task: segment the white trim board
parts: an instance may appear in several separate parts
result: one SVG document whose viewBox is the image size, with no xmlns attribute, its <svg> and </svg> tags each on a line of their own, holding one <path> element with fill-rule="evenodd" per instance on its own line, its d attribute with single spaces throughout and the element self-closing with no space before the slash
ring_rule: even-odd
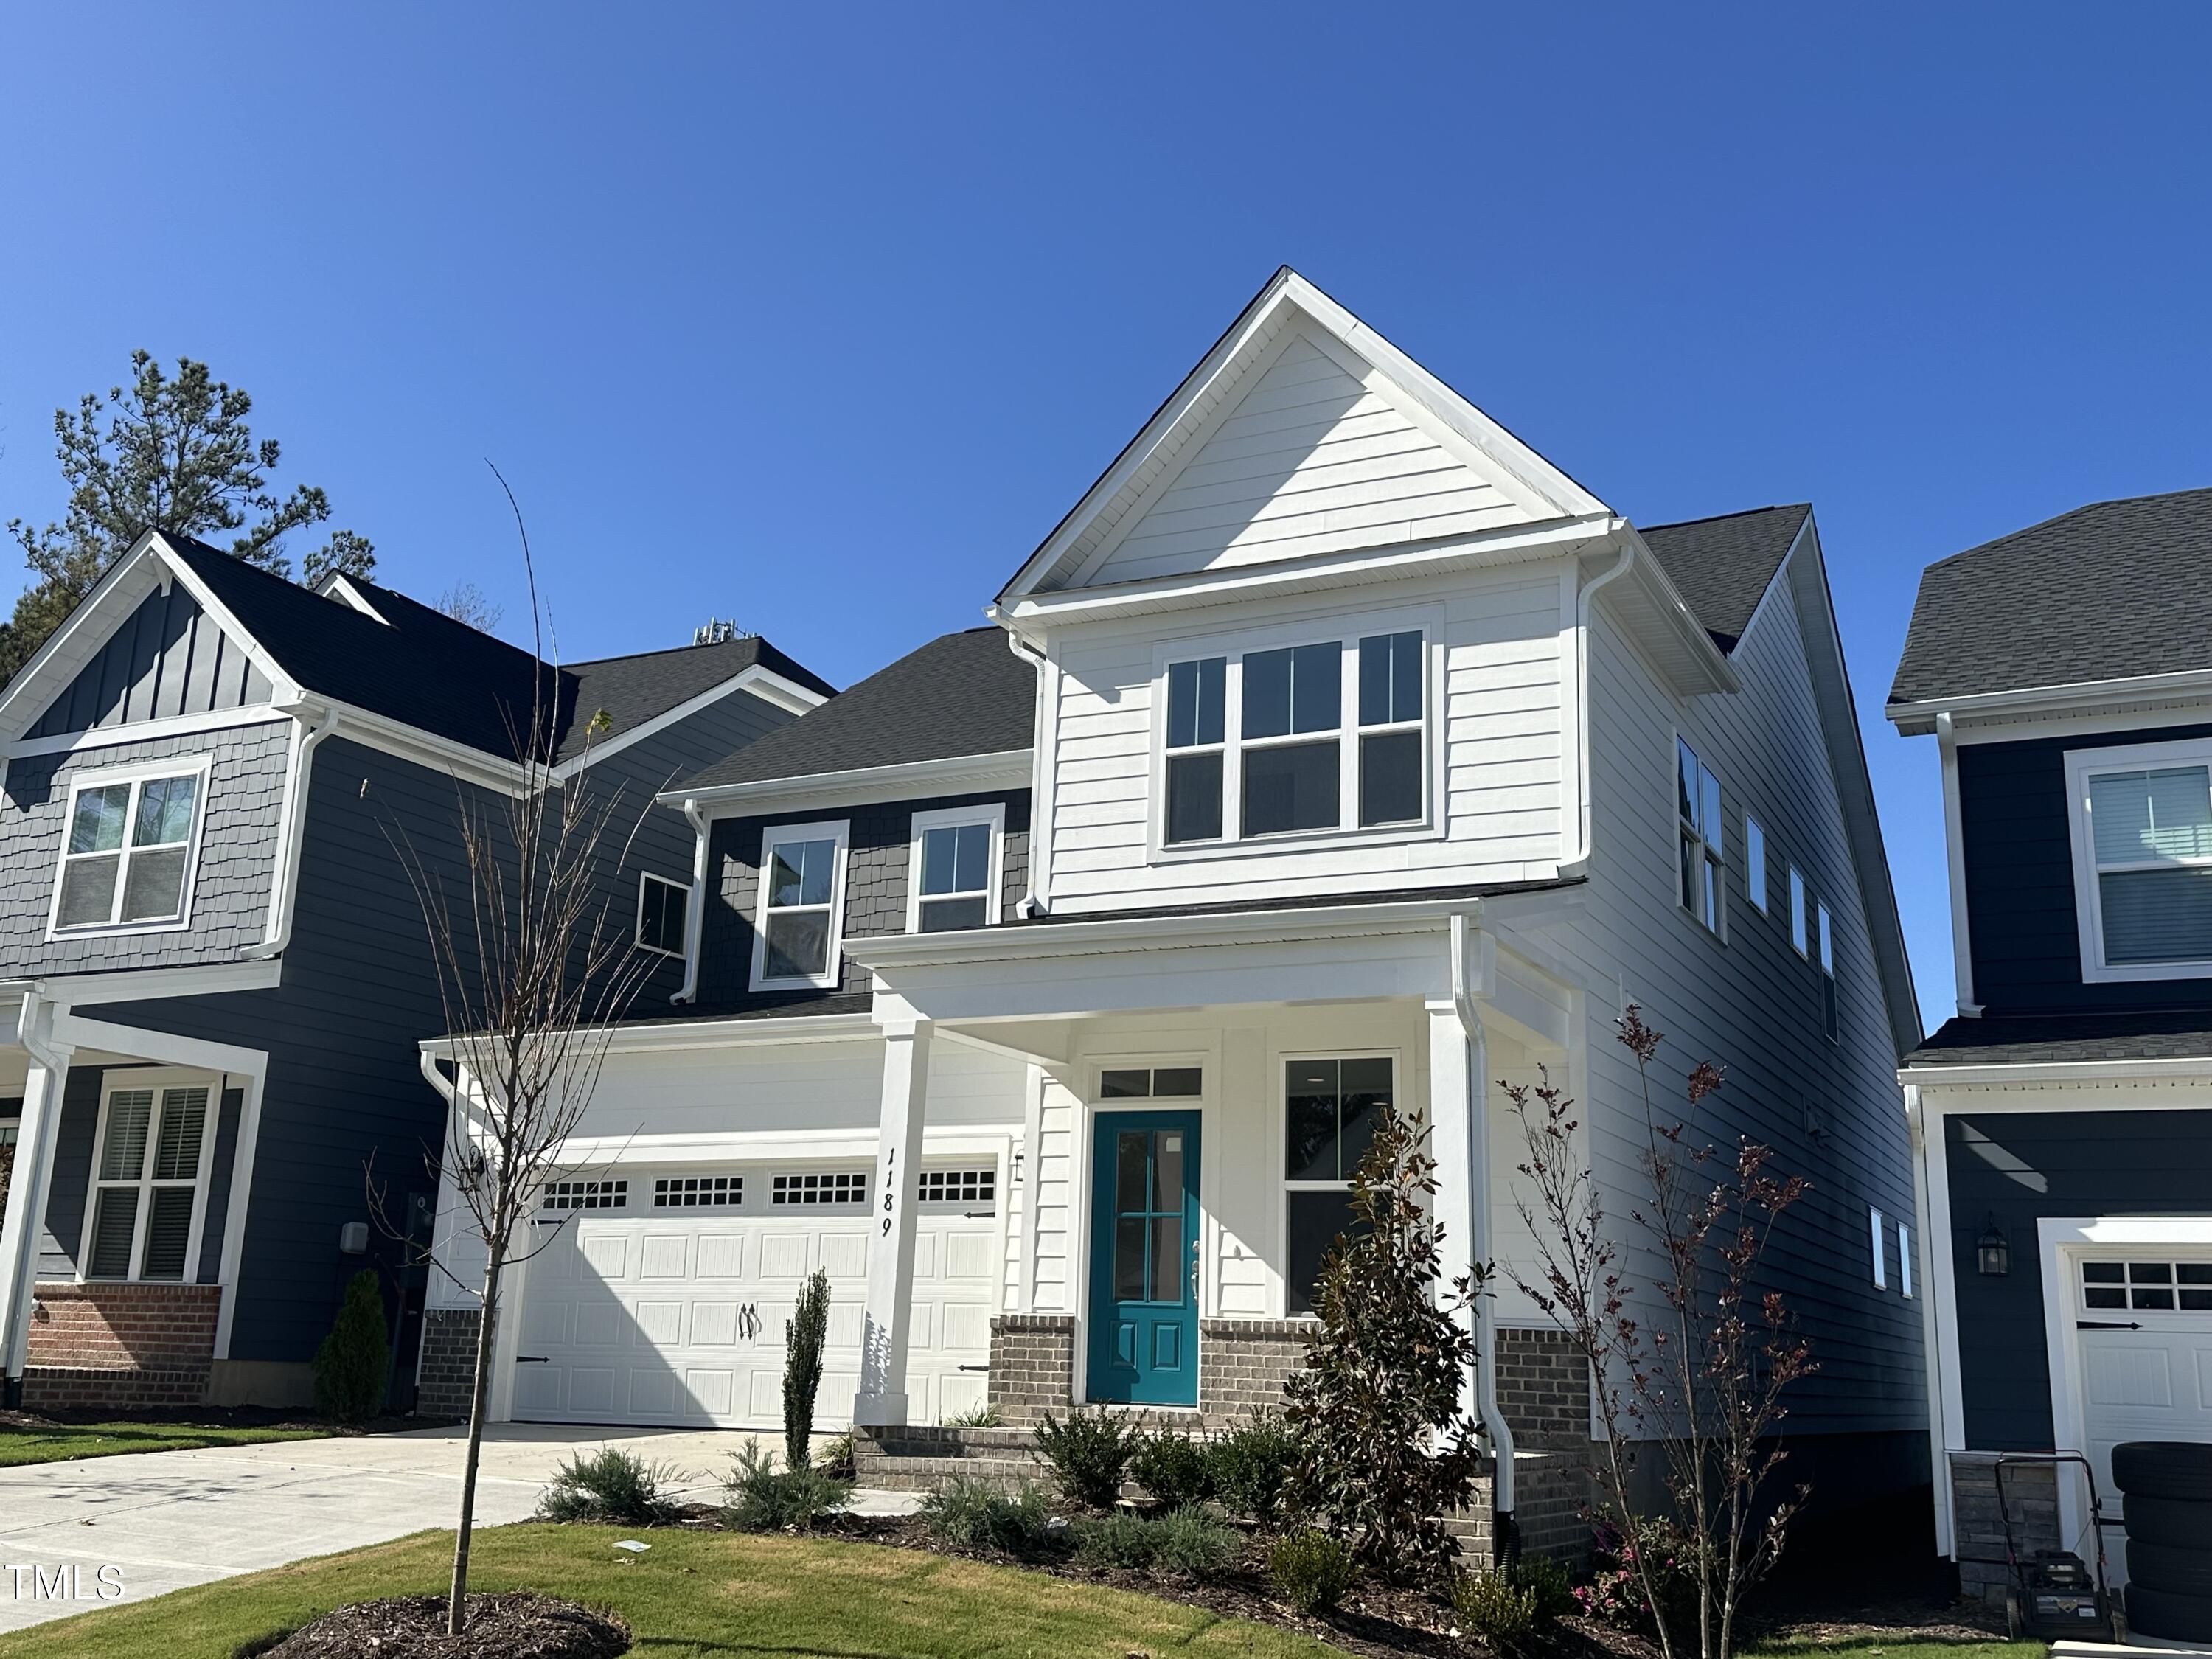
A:
<svg viewBox="0 0 2212 1659">
<path fill-rule="evenodd" d="M 655 798 L 665 805 L 696 805 L 710 819 L 836 806 L 847 807 L 884 800 L 1030 787 L 1033 750 L 1025 749 L 668 791 Z"/>
</svg>

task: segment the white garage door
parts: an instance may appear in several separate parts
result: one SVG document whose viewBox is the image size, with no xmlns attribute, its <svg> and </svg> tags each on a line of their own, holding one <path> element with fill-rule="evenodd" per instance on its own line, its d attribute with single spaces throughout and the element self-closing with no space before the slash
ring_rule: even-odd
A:
<svg viewBox="0 0 2212 1659">
<path fill-rule="evenodd" d="M 2120 1512 L 2110 1473 L 2112 1447 L 2133 1440 L 2212 1442 L 2212 1250 L 2180 1250 L 2168 1245 L 2123 1256 L 2100 1254 L 2073 1263 L 2082 1367 L 2081 1387 L 2085 1445 L 2110 1516 Z"/>
<path fill-rule="evenodd" d="M 868 1240 L 867 1171 L 743 1169 L 644 1173 L 562 1185 L 548 1199 L 564 1206 L 556 1235 L 528 1266 L 516 1363 L 514 1415 L 526 1420 L 781 1429 L 785 1324 L 805 1278 L 818 1267 L 829 1273 L 832 1302 L 816 1423 L 825 1430 L 845 1426 L 857 1386 Z M 927 1171 L 935 1191 L 971 1195 L 922 1205 L 919 1216 L 908 1393 L 915 1421 L 933 1422 L 982 1404 L 998 1246 L 993 1171 Z"/>
</svg>

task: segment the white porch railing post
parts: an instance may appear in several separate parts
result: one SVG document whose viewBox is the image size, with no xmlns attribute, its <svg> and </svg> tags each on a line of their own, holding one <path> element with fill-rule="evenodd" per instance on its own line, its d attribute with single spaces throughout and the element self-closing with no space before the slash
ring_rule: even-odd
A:
<svg viewBox="0 0 2212 1659">
<path fill-rule="evenodd" d="M 916 1243 L 914 1215 L 923 1133 L 932 1030 L 926 1020 L 885 1024 L 878 1151 L 873 1186 L 860 1390 L 854 1401 L 853 1421 L 864 1426 L 896 1426 L 908 1422 L 907 1368 Z"/>
<path fill-rule="evenodd" d="M 21 1041 L 33 1057 L 27 1076 L 4 1224 L 0 1225 L 0 1356 L 4 1356 L 6 1404 L 19 1406 L 35 1285 L 39 1243 L 50 1190 L 58 1124 L 72 1048 L 51 1042 L 51 1006 L 33 995 L 26 996 L 21 1016 Z"/>
</svg>

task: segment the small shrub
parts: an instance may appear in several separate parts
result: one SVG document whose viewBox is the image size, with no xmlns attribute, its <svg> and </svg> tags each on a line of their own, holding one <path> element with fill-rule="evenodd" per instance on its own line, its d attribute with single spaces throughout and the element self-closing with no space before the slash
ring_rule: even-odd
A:
<svg viewBox="0 0 2212 1659">
<path fill-rule="evenodd" d="M 815 1459 L 815 1465 L 830 1474 L 849 1478 L 855 1474 L 855 1438 L 854 1431 L 849 1429 L 827 1441 Z"/>
<path fill-rule="evenodd" d="M 1076 1409 L 1061 1419 L 1047 1413 L 1036 1432 L 1040 1457 L 1051 1470 L 1060 1490 L 1070 1501 L 1092 1509 L 1109 1509 L 1116 1503 L 1130 1463 L 1146 1438 L 1140 1422 L 1104 1411 Z"/>
<path fill-rule="evenodd" d="M 957 1413 L 945 1419 L 943 1425 L 948 1427 L 983 1429 L 1000 1426 L 1001 1419 L 996 1408 L 987 1402 L 977 1406 L 964 1413 Z"/>
<path fill-rule="evenodd" d="M 1583 1612 L 1612 1625 L 1654 1637 L 1659 1621 L 1645 1594 L 1636 1552 L 1616 1526 L 1602 1522 L 1593 1529 L 1590 1582 L 1572 1592 Z M 1638 1522 L 1644 1541 L 1646 1568 L 1670 1631 L 1689 1628 L 1698 1617 L 1698 1591 L 1695 1547 L 1674 1522 L 1662 1518 L 1646 1517 Z"/>
<path fill-rule="evenodd" d="M 823 1365 L 830 1294 L 827 1270 L 817 1268 L 804 1284 L 787 1328 L 787 1357 L 782 1393 L 787 1463 L 790 1471 L 802 1470 L 810 1464 L 811 1431 Z"/>
<path fill-rule="evenodd" d="M 390 1358 L 385 1308 L 377 1271 L 367 1267 L 352 1277 L 331 1331 L 318 1347 L 313 1363 L 315 1407 L 319 1413 L 347 1423 L 361 1422 L 379 1413 L 385 1403 Z"/>
<path fill-rule="evenodd" d="M 1027 1482 L 1011 1493 L 975 1478 L 957 1477 L 925 1498 L 919 1512 L 933 1536 L 956 1547 L 994 1550 L 1024 1558 L 1043 1554 L 1054 1545 L 1054 1525 L 1041 1490 Z"/>
<path fill-rule="evenodd" d="M 1537 1624 L 1538 1591 L 1516 1585 L 1508 1575 L 1492 1570 L 1457 1574 L 1453 1584 L 1452 1602 L 1473 1634 L 1492 1650 L 1512 1651 L 1525 1644 Z"/>
<path fill-rule="evenodd" d="M 1155 1568 L 1200 1581 L 1216 1578 L 1232 1565 L 1241 1553 L 1243 1535 L 1207 1508 L 1193 1504 L 1170 1512 L 1149 1522 L 1156 1536 Z"/>
<path fill-rule="evenodd" d="M 1303 1529 L 1288 1534 L 1275 1542 L 1268 1556 L 1269 1574 L 1277 1593 L 1301 1614 L 1312 1615 L 1335 1607 L 1356 1581 L 1357 1569 L 1348 1547 L 1338 1539 L 1316 1529 Z"/>
<path fill-rule="evenodd" d="M 1133 1513 L 1119 1512 L 1079 1521 L 1074 1529 L 1074 1558 L 1079 1564 L 1090 1567 L 1144 1570 L 1152 1566 L 1158 1553 L 1161 1540 L 1159 1523 Z"/>
<path fill-rule="evenodd" d="M 1279 1413 L 1261 1408 L 1216 1439 L 1207 1449 L 1214 1494 L 1231 1511 L 1270 1528 L 1280 1519 L 1283 1497 L 1295 1473 L 1298 1455 L 1297 1444 Z"/>
<path fill-rule="evenodd" d="M 673 1464 L 647 1462 L 621 1448 L 608 1446 L 589 1454 L 574 1454 L 561 1466 L 539 1504 L 538 1516 L 550 1521 L 605 1522 L 642 1526 L 670 1524 L 677 1518 L 678 1506 L 669 1489 L 681 1476 Z"/>
<path fill-rule="evenodd" d="M 773 1454 L 750 1444 L 739 1453 L 726 1485 L 725 1524 L 738 1531 L 761 1532 L 811 1528 L 842 1508 L 851 1497 L 853 1483 L 811 1465 L 777 1469 Z"/>
<path fill-rule="evenodd" d="M 1535 1613 L 1539 1624 L 1548 1624 L 1578 1611 L 1579 1605 L 1568 1571 L 1552 1558 L 1539 1555 L 1522 1557 L 1510 1571 L 1514 1585 L 1534 1593 Z"/>
<path fill-rule="evenodd" d="M 1176 1510 L 1206 1500 L 1215 1492 L 1212 1464 L 1207 1446 L 1171 1429 L 1163 1429 L 1145 1438 L 1131 1462 L 1131 1473 L 1142 1488 L 1162 1504 Z"/>
</svg>

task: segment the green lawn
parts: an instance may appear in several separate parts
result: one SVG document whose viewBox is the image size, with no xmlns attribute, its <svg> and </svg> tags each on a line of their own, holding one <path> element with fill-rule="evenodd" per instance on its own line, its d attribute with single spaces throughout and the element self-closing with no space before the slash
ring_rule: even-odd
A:
<svg viewBox="0 0 2212 1659">
<path fill-rule="evenodd" d="M 0 1428 L 0 1467 L 120 1455 L 322 1437 L 325 1431 L 310 1427 L 248 1428 L 121 1421 L 97 1424 L 58 1425 L 49 1428 Z"/>
<path fill-rule="evenodd" d="M 1320 1659 L 1337 1651 L 1286 1632 L 1220 1619 L 1202 1610 L 1045 1575 L 877 1546 L 665 1529 L 639 1534 L 600 1527 L 522 1525 L 477 1533 L 472 1589 L 536 1589 L 612 1609 L 631 1623 L 641 1659 L 721 1659 L 744 1654 L 924 1656 L 1195 1655 Z M 68 1653 L 74 1659 L 228 1659 L 240 1644 L 298 1626 L 339 1604 L 384 1596 L 443 1591 L 451 1535 L 426 1532 L 388 1544 L 197 1588 L 0 1637 L 0 1659 Z M 617 1539 L 642 1535 L 652 1548 L 635 1558 L 612 1548 Z"/>
<path fill-rule="evenodd" d="M 2008 1643 L 1993 1638 L 1980 1642 L 1897 1639 L 1863 1636 L 1829 1641 L 1808 1638 L 1762 1644 L 1745 1650 L 1742 1659 L 1825 1659 L 1825 1656 L 1839 1656 L 1843 1659 L 2046 1659 L 2048 1646 L 2041 1642 Z M 1911 1632 L 1900 1632 L 1900 1638 L 1910 1638 Z"/>
</svg>

